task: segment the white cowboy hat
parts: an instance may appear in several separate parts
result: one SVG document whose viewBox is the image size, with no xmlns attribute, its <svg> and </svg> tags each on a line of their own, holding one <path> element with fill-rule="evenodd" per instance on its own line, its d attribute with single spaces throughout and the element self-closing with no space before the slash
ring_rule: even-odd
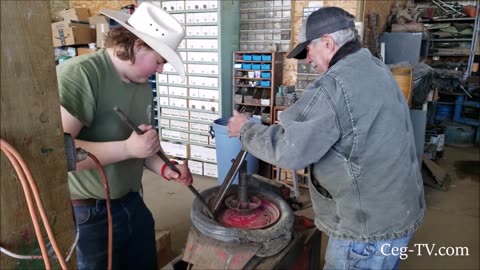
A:
<svg viewBox="0 0 480 270">
<path fill-rule="evenodd" d="M 105 9 L 100 10 L 101 13 L 117 22 L 142 40 L 158 53 L 172 65 L 183 79 L 185 75 L 184 66 L 180 55 L 177 50 L 179 45 L 185 36 L 185 30 L 177 20 L 169 14 L 160 8 L 150 3 L 142 2 L 132 15 L 123 12 Z"/>
</svg>

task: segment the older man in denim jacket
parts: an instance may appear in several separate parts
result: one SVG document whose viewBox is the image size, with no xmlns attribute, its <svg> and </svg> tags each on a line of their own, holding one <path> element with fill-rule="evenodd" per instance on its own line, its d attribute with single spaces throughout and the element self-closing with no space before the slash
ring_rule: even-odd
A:
<svg viewBox="0 0 480 270">
<path fill-rule="evenodd" d="M 307 19 L 300 32 L 300 43 L 288 56 L 289 58 L 306 59 L 321 75 L 309 85 L 300 99 L 280 115 L 280 125 L 265 126 L 249 122 L 245 116 L 235 111 L 229 122 L 228 129 L 230 136 L 239 136 L 244 149 L 262 160 L 284 168 L 298 169 L 308 167 L 310 192 L 316 217 L 315 225 L 330 237 L 326 253 L 326 269 L 396 269 L 399 262 L 399 252 L 391 252 L 397 247 L 404 251 L 414 232 L 422 222 L 425 209 L 423 185 L 415 149 L 413 131 L 406 102 L 388 67 L 361 47 L 354 29 L 354 17 L 342 9 L 334 7 L 325 7 L 314 12 Z"/>
</svg>

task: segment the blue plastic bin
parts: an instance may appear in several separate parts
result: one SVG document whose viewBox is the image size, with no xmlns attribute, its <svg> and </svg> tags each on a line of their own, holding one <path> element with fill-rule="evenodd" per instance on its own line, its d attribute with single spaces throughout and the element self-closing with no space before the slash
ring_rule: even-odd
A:
<svg viewBox="0 0 480 270">
<path fill-rule="evenodd" d="M 261 72 L 261 78 L 271 78 L 271 73 L 269 72 Z"/>
<path fill-rule="evenodd" d="M 435 120 L 440 121 L 448 120 L 452 120 L 453 116 L 454 109 L 454 105 L 452 104 L 438 104 L 437 103 L 436 108 Z"/>
<path fill-rule="evenodd" d="M 214 121 L 210 131 L 211 135 L 215 138 L 217 161 L 218 183 L 220 186 L 225 179 L 226 176 L 232 165 L 232 160 L 234 160 L 238 154 L 241 149 L 241 144 L 239 138 L 232 138 L 228 137 L 227 126 L 229 118 L 220 118 Z M 258 164 L 258 159 L 248 153 L 246 158 L 247 162 L 247 173 L 250 174 L 256 173 L 257 168 Z M 238 184 L 238 172 L 233 183 Z M 255 119 L 251 118 L 251 121 L 255 121 Z"/>
<path fill-rule="evenodd" d="M 261 81 L 260 85 L 263 87 L 270 87 L 270 81 Z"/>
<path fill-rule="evenodd" d="M 270 55 L 262 55 L 262 60 L 265 61 L 271 61 L 272 60 L 272 56 Z"/>
<path fill-rule="evenodd" d="M 252 69 L 255 70 L 260 70 L 261 69 L 261 65 L 259 64 L 252 64 Z"/>
<path fill-rule="evenodd" d="M 256 54 L 252 55 L 253 62 L 254 61 L 261 61 L 262 60 L 262 56 L 260 55 L 254 55 Z"/>
<path fill-rule="evenodd" d="M 270 70 L 271 65 L 269 64 L 261 64 L 261 69 L 264 70 Z"/>
<path fill-rule="evenodd" d="M 245 62 L 242 66 L 243 69 L 251 69 L 252 67 L 252 65 L 250 64 L 245 64 Z"/>
<path fill-rule="evenodd" d="M 252 59 L 252 55 L 248 54 L 244 54 L 243 56 L 243 60 L 246 61 L 251 61 Z"/>
</svg>

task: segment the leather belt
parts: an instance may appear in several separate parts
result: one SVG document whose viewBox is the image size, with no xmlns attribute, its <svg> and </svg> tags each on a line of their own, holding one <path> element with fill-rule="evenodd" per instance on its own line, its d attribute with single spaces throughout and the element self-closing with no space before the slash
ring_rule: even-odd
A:
<svg viewBox="0 0 480 270">
<path fill-rule="evenodd" d="M 77 199 L 71 200 L 71 202 L 74 207 L 77 206 L 93 206 L 97 204 L 98 203 L 102 204 L 106 204 L 106 200 L 102 199 L 94 199 L 91 198 L 87 199 Z M 132 192 L 128 193 L 124 196 L 118 199 L 111 199 L 110 201 L 112 204 L 122 202 L 127 200 L 134 194 L 136 194 L 136 192 Z"/>
</svg>

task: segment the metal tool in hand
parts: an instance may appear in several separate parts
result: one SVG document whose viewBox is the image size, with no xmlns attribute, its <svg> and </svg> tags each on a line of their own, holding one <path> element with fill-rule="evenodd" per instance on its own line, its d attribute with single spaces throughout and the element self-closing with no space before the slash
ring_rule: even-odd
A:
<svg viewBox="0 0 480 270">
<path fill-rule="evenodd" d="M 115 106 L 113 109 L 117 114 L 135 133 L 139 135 L 143 135 L 145 133 L 137 127 L 126 115 L 121 109 Z M 196 198 L 198 198 L 200 202 L 205 208 L 210 217 L 213 219 L 214 217 L 207 204 L 201 195 L 192 185 L 188 185 L 189 190 L 194 194 Z M 182 175 L 181 174 L 178 168 L 171 163 L 169 158 L 164 154 L 162 150 L 158 150 L 157 154 L 165 163 L 169 168 L 180 175 Z"/>
</svg>

